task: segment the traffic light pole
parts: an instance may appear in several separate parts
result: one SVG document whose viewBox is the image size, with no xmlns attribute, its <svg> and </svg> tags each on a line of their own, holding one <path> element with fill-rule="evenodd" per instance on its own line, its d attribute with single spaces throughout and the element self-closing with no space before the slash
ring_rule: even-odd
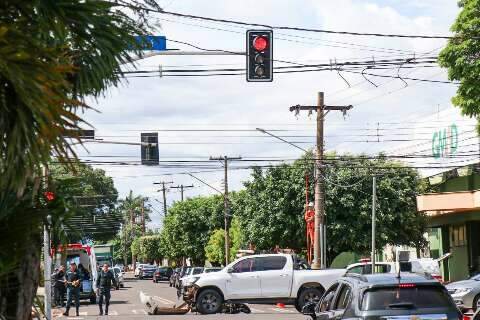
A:
<svg viewBox="0 0 480 320">
<path fill-rule="evenodd" d="M 191 185 L 183 185 L 182 183 L 182 185 L 170 187 L 172 189 L 180 189 L 181 193 L 181 200 L 183 203 L 184 199 L 184 189 L 188 188 L 192 188 L 195 186 Z"/>
<path fill-rule="evenodd" d="M 50 242 L 49 217 L 47 217 L 47 220 L 44 225 L 44 241 L 43 245 L 44 263 L 44 278 L 45 300 L 45 318 L 48 320 L 52 319 L 51 305 L 52 301 L 52 295 L 51 291 L 52 287 L 51 278 L 51 269 Z M 43 176 L 45 180 L 45 189 L 48 190 L 49 174 L 48 167 L 44 165 L 43 170 L 44 168 Z"/>
<path fill-rule="evenodd" d="M 215 160 L 224 161 L 224 226 L 225 248 L 225 265 L 228 265 L 229 261 L 229 257 L 230 251 L 229 247 L 230 243 L 228 218 L 230 214 L 229 213 L 230 207 L 229 209 L 228 190 L 228 160 L 240 160 L 242 157 L 232 157 L 224 156 L 222 157 L 210 157 L 210 160 Z"/>
<path fill-rule="evenodd" d="M 327 248 L 326 243 L 327 239 L 326 235 L 325 218 L 325 202 L 323 164 L 324 140 L 324 120 L 327 113 L 331 111 L 340 111 L 344 113 L 352 108 L 352 105 L 344 106 L 328 106 L 324 104 L 324 92 L 318 92 L 317 106 L 304 106 L 298 105 L 290 107 L 290 111 L 294 111 L 298 113 L 301 111 L 317 111 L 316 144 L 315 173 L 315 194 L 314 205 L 315 209 L 314 230 L 314 256 L 312 265 L 312 269 L 321 269 L 326 268 L 326 252 Z"/>
</svg>

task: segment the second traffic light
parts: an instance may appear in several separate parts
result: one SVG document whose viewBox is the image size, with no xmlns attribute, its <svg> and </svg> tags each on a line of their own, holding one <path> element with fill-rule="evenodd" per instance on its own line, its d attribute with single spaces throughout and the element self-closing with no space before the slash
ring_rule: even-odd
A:
<svg viewBox="0 0 480 320">
<path fill-rule="evenodd" d="M 272 30 L 248 30 L 246 34 L 246 53 L 247 55 L 246 65 L 247 82 L 269 82 L 273 81 L 273 34 Z"/>
</svg>

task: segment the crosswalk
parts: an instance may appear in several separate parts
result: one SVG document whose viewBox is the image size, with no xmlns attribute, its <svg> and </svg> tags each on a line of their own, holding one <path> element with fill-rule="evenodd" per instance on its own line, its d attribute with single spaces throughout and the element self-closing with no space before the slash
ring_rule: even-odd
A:
<svg viewBox="0 0 480 320">
<path fill-rule="evenodd" d="M 250 309 L 252 312 L 252 314 L 262 314 L 281 313 L 285 314 L 286 313 L 295 313 L 297 312 L 289 308 L 269 307 L 264 308 L 252 307 L 250 305 Z M 74 319 L 79 320 L 84 319 L 88 317 L 98 316 L 98 312 L 81 311 L 79 317 L 62 317 L 62 319 Z M 146 315 L 149 313 L 143 309 L 130 309 L 129 312 L 134 315 Z M 108 317 L 115 316 L 123 316 L 127 315 L 126 312 L 120 313 L 115 310 L 110 310 Z M 168 300 L 163 302 L 159 299 L 154 299 L 165 304 L 172 304 L 172 302 Z"/>
</svg>

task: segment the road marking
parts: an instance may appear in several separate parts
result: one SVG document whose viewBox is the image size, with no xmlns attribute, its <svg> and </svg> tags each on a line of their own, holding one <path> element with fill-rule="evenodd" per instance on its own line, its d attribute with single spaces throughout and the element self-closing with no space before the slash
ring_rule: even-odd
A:
<svg viewBox="0 0 480 320">
<path fill-rule="evenodd" d="M 130 310 L 135 314 L 142 314 L 147 315 L 148 313 L 144 310 L 132 309 L 134 310 Z"/>
<path fill-rule="evenodd" d="M 172 301 L 158 296 L 155 296 L 151 297 L 155 300 L 156 300 L 164 304 L 174 304 L 176 303 Z"/>
<path fill-rule="evenodd" d="M 294 313 L 292 312 L 294 311 L 285 309 L 279 308 L 270 308 L 270 310 L 271 310 L 282 313 Z"/>
<path fill-rule="evenodd" d="M 108 315 L 111 316 L 118 316 L 119 315 L 117 311 L 109 311 Z"/>
<path fill-rule="evenodd" d="M 252 312 L 255 313 L 265 313 L 265 311 L 263 310 L 258 309 L 251 307 L 249 307 Z"/>
</svg>

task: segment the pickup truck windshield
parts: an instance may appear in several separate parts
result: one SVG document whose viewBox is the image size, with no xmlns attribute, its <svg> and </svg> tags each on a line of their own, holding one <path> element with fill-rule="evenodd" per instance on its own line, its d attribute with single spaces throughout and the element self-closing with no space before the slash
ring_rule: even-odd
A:
<svg viewBox="0 0 480 320">
<path fill-rule="evenodd" d="M 419 286 L 417 287 L 406 287 L 408 288 L 393 287 L 377 288 L 369 290 L 364 293 L 361 305 L 362 310 L 382 310 L 405 309 L 434 308 L 439 306 L 443 306 L 447 307 L 451 305 L 447 292 L 442 287 L 436 286 Z"/>
</svg>

